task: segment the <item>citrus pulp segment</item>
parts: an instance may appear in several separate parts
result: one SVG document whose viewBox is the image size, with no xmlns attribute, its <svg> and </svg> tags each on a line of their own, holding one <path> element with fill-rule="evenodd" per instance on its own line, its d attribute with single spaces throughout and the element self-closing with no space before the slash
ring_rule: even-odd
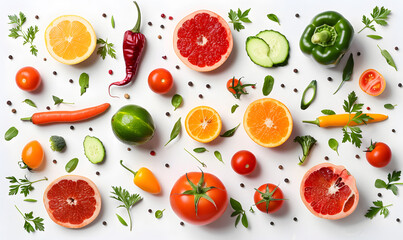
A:
<svg viewBox="0 0 403 240">
<path fill-rule="evenodd" d="M 205 143 L 210 142 L 216 138 L 217 138 L 220 133 L 222 127 L 222 123 L 221 119 L 219 115 L 213 108 L 206 106 L 198 106 L 190 111 L 186 117 L 185 122 L 186 131 L 191 138 L 199 142 Z"/>
</svg>

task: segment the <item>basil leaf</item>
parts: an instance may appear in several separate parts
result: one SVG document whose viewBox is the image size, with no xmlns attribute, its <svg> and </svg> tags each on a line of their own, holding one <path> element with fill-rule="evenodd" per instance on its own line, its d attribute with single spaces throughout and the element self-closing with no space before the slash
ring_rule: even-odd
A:
<svg viewBox="0 0 403 240">
<path fill-rule="evenodd" d="M 178 136 L 181 130 L 181 118 L 179 118 L 175 124 L 172 130 L 170 136 L 170 140 L 163 146 L 165 146 Z"/>
<path fill-rule="evenodd" d="M 19 131 L 14 127 L 10 127 L 6 132 L 4 137 L 6 141 L 9 141 L 18 135 Z"/>
<path fill-rule="evenodd" d="M 120 223 L 125 226 L 129 226 L 128 225 L 126 222 L 120 215 L 116 214 L 117 217 Z"/>
<path fill-rule="evenodd" d="M 24 201 L 29 202 L 37 202 L 37 200 L 35 199 L 24 199 Z"/>
<path fill-rule="evenodd" d="M 111 21 L 112 28 L 115 28 L 115 23 L 113 15 L 112 14 Z"/>
<path fill-rule="evenodd" d="M 383 37 L 378 35 L 367 35 L 367 37 L 377 40 L 383 39 Z"/>
<path fill-rule="evenodd" d="M 162 210 L 158 210 L 155 212 L 155 216 L 158 220 L 159 219 L 163 217 L 163 212 L 166 210 L 164 209 Z"/>
<path fill-rule="evenodd" d="M 308 86 L 306 88 L 303 93 L 301 101 L 301 109 L 304 110 L 308 108 L 315 98 L 316 96 L 317 85 L 317 81 L 316 80 L 312 80 Z M 305 97 L 308 90 L 312 88 L 313 90 L 313 94 L 311 99 L 307 102 L 305 102 Z"/>
<path fill-rule="evenodd" d="M 197 153 L 202 153 L 207 151 L 208 153 L 208 150 L 207 149 L 203 147 L 198 147 L 200 148 L 196 148 L 192 150 Z"/>
<path fill-rule="evenodd" d="M 393 110 L 395 107 L 396 106 L 398 105 L 386 104 L 384 106 L 386 109 Z"/>
<path fill-rule="evenodd" d="M 63 103 L 63 99 L 61 99 L 56 96 L 52 95 L 53 101 L 54 101 L 54 105 L 59 105 L 57 104 Z"/>
<path fill-rule="evenodd" d="M 79 84 L 81 88 L 81 95 L 83 95 L 86 91 L 86 90 L 89 86 L 89 75 L 85 72 L 81 74 L 79 78 Z"/>
<path fill-rule="evenodd" d="M 390 66 L 392 66 L 397 72 L 397 68 L 393 59 L 389 52 L 387 50 L 383 49 L 380 48 L 379 45 L 377 45 L 380 50 L 382 55 Z"/>
<path fill-rule="evenodd" d="M 235 111 L 239 106 L 240 105 L 236 104 L 232 106 L 231 109 L 231 113 L 234 113 Z"/>
<path fill-rule="evenodd" d="M 329 147 L 335 151 L 336 151 L 336 152 L 339 156 L 338 149 L 338 141 L 333 138 L 332 138 L 330 139 L 329 139 L 328 143 Z"/>
<path fill-rule="evenodd" d="M 241 218 L 242 225 L 246 228 L 248 228 L 248 221 L 245 213 L 243 214 L 242 215 L 242 220 Z"/>
<path fill-rule="evenodd" d="M 325 109 L 321 111 L 323 114 L 328 115 L 335 115 L 336 114 L 333 110 L 327 109 Z"/>
<path fill-rule="evenodd" d="M 277 22 L 280 26 L 280 23 L 278 17 L 274 14 L 270 13 L 272 14 L 268 14 L 267 16 L 269 20 L 270 19 L 272 21 Z"/>
<path fill-rule="evenodd" d="M 172 106 L 174 107 L 174 111 L 180 106 L 183 100 L 182 96 L 178 94 L 176 94 L 172 97 L 171 102 Z"/>
<path fill-rule="evenodd" d="M 66 172 L 70 173 L 70 172 L 74 171 L 78 164 L 79 160 L 78 158 L 74 158 L 72 159 L 66 164 L 65 168 Z"/>
<path fill-rule="evenodd" d="M 345 81 L 349 81 L 351 78 L 353 72 L 354 64 L 353 54 L 351 52 L 348 60 L 343 70 L 343 77 L 342 81 L 337 89 L 333 94 L 336 94 L 339 90 Z"/>
<path fill-rule="evenodd" d="M 236 211 L 241 211 L 243 210 L 241 204 L 236 200 L 232 198 L 230 198 L 230 204 L 232 208 Z"/>
<path fill-rule="evenodd" d="M 264 96 L 268 96 L 271 92 L 273 88 L 274 82 L 274 78 L 272 76 L 268 75 L 264 78 L 264 84 L 262 90 Z"/>
<path fill-rule="evenodd" d="M 37 107 L 35 103 L 31 100 L 30 99 L 26 99 L 22 102 L 25 103 L 31 106 L 36 108 Z"/>
<path fill-rule="evenodd" d="M 240 125 L 239 123 L 237 126 L 225 132 L 224 134 L 220 135 L 220 137 L 232 137 L 235 133 L 237 129 Z"/>
<path fill-rule="evenodd" d="M 220 152 L 218 151 L 214 151 L 214 154 L 217 159 L 223 163 L 225 162 L 222 160 L 222 156 Z"/>
</svg>

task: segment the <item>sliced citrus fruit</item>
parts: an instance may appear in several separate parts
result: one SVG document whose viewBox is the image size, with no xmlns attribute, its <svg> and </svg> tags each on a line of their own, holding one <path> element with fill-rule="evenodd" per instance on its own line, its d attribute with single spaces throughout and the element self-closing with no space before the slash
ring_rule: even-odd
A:
<svg viewBox="0 0 403 240">
<path fill-rule="evenodd" d="M 186 131 L 191 138 L 199 142 L 205 143 L 210 142 L 216 138 L 217 138 L 220 133 L 222 127 L 222 123 L 221 119 L 219 115 L 213 108 L 206 106 L 198 106 L 190 111 L 186 117 L 185 122 Z"/>
<path fill-rule="evenodd" d="M 264 98 L 255 101 L 250 104 L 244 114 L 243 125 L 246 132 L 251 139 L 258 144 L 264 147 L 276 147 L 284 143 L 290 137 L 293 127 L 293 120 L 290 112 L 284 104 L 277 100 L 270 98 Z"/>
<path fill-rule="evenodd" d="M 300 190 L 301 198 L 305 205 L 314 215 L 322 218 L 335 220 L 346 217 L 352 213 L 357 207 L 359 199 L 359 193 L 356 186 L 355 178 L 342 166 L 338 166 L 328 163 L 323 163 L 313 167 L 305 174 L 301 183 Z"/>
<path fill-rule="evenodd" d="M 76 175 L 65 175 L 53 181 L 46 189 L 44 193 L 44 205 L 51 219 L 56 223 L 64 227 L 71 228 L 81 228 L 91 223 L 99 214 L 101 207 L 101 199 L 100 194 L 96 186 L 92 181 L 85 177 Z"/>
<path fill-rule="evenodd" d="M 53 58 L 62 63 L 70 65 L 80 63 L 89 57 L 93 52 L 95 48 L 97 39 L 93 28 L 89 22 L 80 16 L 70 15 L 65 15 L 57 18 L 51 22 L 45 31 L 45 43 L 48 51 Z"/>
</svg>

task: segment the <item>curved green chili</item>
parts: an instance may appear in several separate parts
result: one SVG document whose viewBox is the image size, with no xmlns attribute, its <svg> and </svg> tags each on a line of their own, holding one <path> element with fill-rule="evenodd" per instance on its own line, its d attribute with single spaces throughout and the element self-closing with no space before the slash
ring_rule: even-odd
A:
<svg viewBox="0 0 403 240">
<path fill-rule="evenodd" d="M 301 101 L 301 109 L 304 110 L 308 108 L 314 99 L 316 95 L 317 86 L 317 82 L 316 80 L 312 80 L 305 90 L 304 89 L 303 95 Z M 312 88 L 314 92 L 313 93 L 312 98 L 307 102 L 305 101 L 305 97 L 308 90 L 310 89 Z"/>
</svg>

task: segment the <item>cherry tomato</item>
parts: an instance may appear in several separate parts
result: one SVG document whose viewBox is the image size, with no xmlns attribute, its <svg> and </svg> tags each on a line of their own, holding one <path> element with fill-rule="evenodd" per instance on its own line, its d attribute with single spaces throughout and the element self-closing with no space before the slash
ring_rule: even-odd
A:
<svg viewBox="0 0 403 240">
<path fill-rule="evenodd" d="M 360 77 L 359 79 L 359 83 L 361 90 L 362 90 L 366 93 L 372 96 L 377 96 L 381 94 L 384 90 L 386 85 L 386 82 L 383 76 L 377 71 L 373 69 L 369 69 L 365 71 L 364 71 Z"/>
<path fill-rule="evenodd" d="M 384 167 L 389 164 L 391 160 L 392 154 L 391 150 L 387 144 L 380 142 L 374 142 L 376 143 L 371 143 L 371 146 L 367 149 L 366 154 L 367 161 L 373 166 L 379 168 Z"/>
<path fill-rule="evenodd" d="M 41 78 L 39 73 L 35 68 L 31 67 L 27 66 L 29 67 L 24 67 L 19 70 L 16 75 L 16 82 L 19 88 L 26 91 L 32 91 L 36 90 L 39 86 L 41 82 Z"/>
<path fill-rule="evenodd" d="M 25 145 L 25 146 L 22 151 L 22 160 L 28 168 L 32 169 L 36 169 L 37 168 L 42 164 L 44 157 L 44 152 L 42 147 L 38 141 L 34 140 Z"/>
<path fill-rule="evenodd" d="M 242 86 L 242 83 L 239 83 L 239 80 L 235 78 L 232 78 L 228 80 L 227 83 L 227 87 L 228 91 L 232 93 L 232 94 L 236 94 L 236 92 L 234 89 L 230 88 L 232 87 L 236 86 L 235 87 L 239 84 L 238 83 Z"/>
<path fill-rule="evenodd" d="M 199 225 L 203 225 L 208 224 L 218 219 L 226 210 L 228 203 L 228 195 L 225 187 L 221 181 L 215 176 L 209 173 L 191 172 L 182 176 L 177 180 L 172 189 L 170 195 L 170 203 L 173 210 L 181 219 L 192 224 Z M 197 202 L 195 198 L 195 194 L 202 194 L 200 200 Z M 211 198 L 214 204 L 208 200 L 208 198 L 203 197 L 203 194 Z M 189 181 L 195 185 L 194 189 Z"/>
<path fill-rule="evenodd" d="M 281 208 L 285 199 L 284 198 L 283 193 L 279 187 L 273 184 L 268 183 L 260 186 L 256 191 L 254 195 L 254 201 L 256 205 L 257 208 L 261 211 L 265 213 L 271 213 L 275 212 Z"/>
<path fill-rule="evenodd" d="M 256 166 L 256 158 L 253 153 L 250 152 L 246 150 L 241 150 L 234 154 L 231 161 L 231 165 L 234 171 L 239 174 L 243 175 L 247 175 L 253 172 Z"/>
<path fill-rule="evenodd" d="M 172 76 L 168 70 L 161 68 L 159 68 L 154 70 L 150 73 L 148 78 L 148 82 L 150 89 L 156 93 L 163 94 L 169 92 L 173 85 L 173 80 Z"/>
</svg>

